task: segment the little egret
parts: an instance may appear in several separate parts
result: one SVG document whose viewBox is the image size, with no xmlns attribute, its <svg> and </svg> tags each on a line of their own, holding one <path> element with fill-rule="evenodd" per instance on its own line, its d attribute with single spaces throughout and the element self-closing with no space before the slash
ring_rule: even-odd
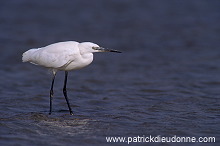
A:
<svg viewBox="0 0 220 146">
<path fill-rule="evenodd" d="M 45 47 L 33 49 L 31 49 L 23 53 L 22 60 L 24 62 L 29 62 L 33 64 L 45 67 L 51 69 L 53 74 L 51 87 L 50 90 L 50 109 L 49 114 L 53 113 L 52 112 L 52 107 L 53 93 L 54 95 L 53 88 L 54 82 L 56 74 L 58 70 L 63 71 L 65 71 L 65 76 L 63 89 L 63 93 L 69 109 L 70 114 L 73 115 L 73 113 L 68 100 L 66 87 L 67 81 L 68 71 L 80 69 L 90 64 L 93 60 L 93 53 L 98 52 L 111 52 L 122 53 L 119 51 L 110 49 L 106 49 L 101 47 L 96 44 L 89 42 L 84 42 L 80 43 L 75 41 L 68 41 L 64 42 L 60 42 L 49 45 Z"/>
</svg>

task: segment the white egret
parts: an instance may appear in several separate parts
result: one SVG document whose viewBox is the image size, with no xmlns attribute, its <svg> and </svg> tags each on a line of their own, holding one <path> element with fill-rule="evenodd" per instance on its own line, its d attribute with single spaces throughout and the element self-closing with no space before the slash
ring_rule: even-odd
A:
<svg viewBox="0 0 220 146">
<path fill-rule="evenodd" d="M 65 42 L 60 42 L 49 45 L 45 47 L 35 49 L 31 49 L 23 53 L 22 60 L 24 62 L 29 62 L 36 65 L 42 66 L 47 68 L 52 69 L 53 74 L 51 87 L 50 92 L 50 109 L 49 114 L 53 113 L 52 112 L 52 101 L 54 92 L 53 91 L 53 87 L 55 78 L 57 71 L 65 71 L 65 76 L 63 89 L 63 93 L 67 103 L 69 110 L 70 114 L 73 115 L 73 113 L 68 100 L 66 87 L 67 81 L 68 71 L 73 70 L 80 69 L 90 64 L 93 60 L 93 53 L 98 52 L 113 52 L 122 53 L 119 51 L 115 50 L 107 49 L 100 47 L 96 44 L 89 42 L 84 42 L 80 43 L 75 41 L 67 41 Z"/>
</svg>

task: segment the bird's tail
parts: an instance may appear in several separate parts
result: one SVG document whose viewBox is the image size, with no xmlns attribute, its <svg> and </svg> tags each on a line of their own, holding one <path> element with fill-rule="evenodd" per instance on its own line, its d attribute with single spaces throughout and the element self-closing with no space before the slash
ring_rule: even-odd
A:
<svg viewBox="0 0 220 146">
<path fill-rule="evenodd" d="M 31 49 L 23 53 L 22 58 L 22 62 L 31 62 L 31 60 L 33 53 L 38 49 Z"/>
</svg>

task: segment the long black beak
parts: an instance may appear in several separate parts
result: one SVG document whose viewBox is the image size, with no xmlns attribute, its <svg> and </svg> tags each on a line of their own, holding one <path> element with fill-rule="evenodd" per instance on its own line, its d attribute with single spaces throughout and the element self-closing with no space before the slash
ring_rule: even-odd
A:
<svg viewBox="0 0 220 146">
<path fill-rule="evenodd" d="M 101 47 L 97 48 L 97 50 L 99 50 L 101 52 L 110 52 L 123 53 L 121 51 L 110 49 L 105 48 Z"/>
</svg>

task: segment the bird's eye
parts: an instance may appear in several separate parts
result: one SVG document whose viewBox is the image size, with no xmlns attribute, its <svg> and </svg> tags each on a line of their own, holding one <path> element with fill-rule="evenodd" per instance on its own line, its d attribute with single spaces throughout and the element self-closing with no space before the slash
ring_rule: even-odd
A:
<svg viewBox="0 0 220 146">
<path fill-rule="evenodd" d="M 92 49 L 96 50 L 100 47 L 92 47 Z"/>
</svg>

